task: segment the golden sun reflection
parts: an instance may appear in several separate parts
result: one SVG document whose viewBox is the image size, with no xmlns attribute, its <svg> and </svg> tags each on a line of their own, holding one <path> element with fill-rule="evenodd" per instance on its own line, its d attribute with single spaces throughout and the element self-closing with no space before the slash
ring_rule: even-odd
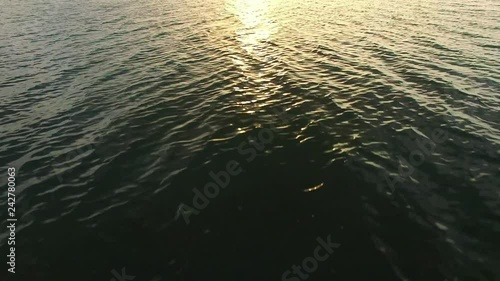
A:
<svg viewBox="0 0 500 281">
<path fill-rule="evenodd" d="M 241 27 L 236 30 L 237 40 L 241 42 L 243 48 L 249 52 L 255 51 L 262 41 L 267 41 L 276 30 L 276 25 L 270 21 L 268 15 L 270 8 L 270 2 L 273 0 L 233 0 L 232 3 L 233 12 L 237 17 L 241 23 Z"/>
<path fill-rule="evenodd" d="M 259 107 L 265 106 L 266 102 L 270 102 L 270 96 L 277 91 L 280 86 L 272 82 L 272 78 L 276 77 L 277 58 L 277 54 L 270 43 L 273 35 L 277 33 L 278 25 L 276 20 L 272 20 L 273 11 L 276 7 L 276 0 L 227 0 L 227 9 L 234 16 L 235 22 L 232 32 L 237 43 L 235 47 L 234 52 L 230 57 L 233 63 L 240 71 L 240 78 L 241 84 L 234 86 L 236 98 L 240 100 L 236 103 L 241 108 L 242 112 L 249 114 L 254 114 L 259 111 Z"/>
</svg>

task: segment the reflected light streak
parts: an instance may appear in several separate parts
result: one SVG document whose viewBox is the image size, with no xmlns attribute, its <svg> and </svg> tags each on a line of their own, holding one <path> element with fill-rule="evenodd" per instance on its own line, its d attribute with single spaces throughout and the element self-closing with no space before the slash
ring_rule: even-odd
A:
<svg viewBox="0 0 500 281">
<path fill-rule="evenodd" d="M 270 82 L 270 77 L 274 77 L 274 66 L 271 58 L 275 55 L 267 42 L 271 39 L 272 35 L 277 31 L 277 23 L 271 20 L 272 4 L 277 0 L 228 0 L 228 11 L 234 15 L 237 22 L 234 30 L 235 38 L 241 51 L 237 51 L 231 57 L 234 65 L 238 67 L 244 77 L 244 84 L 250 85 L 239 90 L 239 96 L 246 100 L 237 103 L 246 114 L 255 114 L 257 110 L 256 108 L 263 105 L 262 101 L 266 101 L 271 94 L 280 86 Z"/>
</svg>

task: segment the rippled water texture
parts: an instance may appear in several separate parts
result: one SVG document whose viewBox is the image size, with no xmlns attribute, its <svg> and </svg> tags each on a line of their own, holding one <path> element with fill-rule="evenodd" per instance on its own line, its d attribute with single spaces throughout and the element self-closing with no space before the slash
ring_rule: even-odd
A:
<svg viewBox="0 0 500 281">
<path fill-rule="evenodd" d="M 500 3 L 496 0 L 350 1 L 304 0 L 82 1 L 48 0 L 0 1 L 0 138 L 2 229 L 0 239 L 2 260 L 6 261 L 7 167 L 16 167 L 16 280 L 113 280 L 123 269 L 137 281 L 162 280 L 231 280 L 235 281 L 300 280 L 500 280 L 500 90 Z M 307 277 L 285 273 L 313 254 L 319 240 L 328 236 L 340 246 Z M 0 280 L 15 280 L 5 267 L 0 274 Z M 198 199 L 208 184 L 212 190 L 207 200 Z"/>
</svg>

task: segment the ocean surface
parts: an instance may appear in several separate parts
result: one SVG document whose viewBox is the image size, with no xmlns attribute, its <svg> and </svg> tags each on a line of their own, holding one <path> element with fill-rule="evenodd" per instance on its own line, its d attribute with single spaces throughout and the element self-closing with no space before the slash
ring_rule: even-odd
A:
<svg viewBox="0 0 500 281">
<path fill-rule="evenodd" d="M 0 1 L 0 215 L 1 280 L 44 281 L 177 281 L 217 280 L 221 281 L 380 280 L 437 281 L 500 280 L 500 2 L 496 0 L 355 0 L 351 1 L 329 0 L 99 0 L 81 1 L 59 0 Z M 15 274 L 8 272 L 7 170 L 15 167 L 15 213 L 16 223 Z M 323 248 L 325 243 L 335 244 L 334 249 Z"/>
</svg>

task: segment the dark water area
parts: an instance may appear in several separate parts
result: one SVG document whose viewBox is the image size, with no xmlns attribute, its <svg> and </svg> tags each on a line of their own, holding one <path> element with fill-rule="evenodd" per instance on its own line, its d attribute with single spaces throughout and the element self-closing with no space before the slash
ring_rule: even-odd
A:
<svg viewBox="0 0 500 281">
<path fill-rule="evenodd" d="M 299 0 L 114 1 L 2 0 L 0 12 L 0 187 L 0 252 L 4 266 L 0 272 L 0 280 L 128 281 L 199 280 L 263 281 L 336 280 L 423 280 L 427 281 L 500 280 L 500 2 L 493 0 L 356 1 Z M 15 274 L 9 272 L 8 172 L 15 167 Z"/>
</svg>

